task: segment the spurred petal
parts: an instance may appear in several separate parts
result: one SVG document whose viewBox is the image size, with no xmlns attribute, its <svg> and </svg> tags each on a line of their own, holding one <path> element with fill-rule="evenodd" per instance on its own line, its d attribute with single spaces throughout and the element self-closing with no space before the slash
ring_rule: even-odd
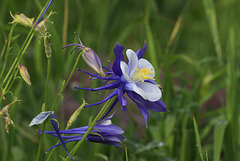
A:
<svg viewBox="0 0 240 161">
<path fill-rule="evenodd" d="M 123 61 L 124 61 L 124 57 L 122 53 L 124 49 L 124 47 L 123 47 L 118 43 L 117 43 L 114 49 L 115 56 L 115 60 L 112 67 L 113 72 L 117 75 L 121 76 L 122 74 L 122 72 L 120 68 L 120 62 Z"/>
<path fill-rule="evenodd" d="M 136 82 L 136 85 L 133 90 L 140 95 L 145 99 L 153 102 L 158 100 L 160 99 L 162 94 L 161 91 L 158 86 L 155 85 L 147 82 Z"/>
<path fill-rule="evenodd" d="M 129 48 L 126 52 L 128 59 L 129 63 L 128 61 L 128 75 L 131 77 L 133 73 L 137 72 L 136 71 L 136 69 L 138 65 L 138 58 L 134 51 L 130 49 Z"/>
<path fill-rule="evenodd" d="M 130 81 L 130 78 L 128 74 L 129 69 L 128 71 L 128 65 L 123 61 L 121 61 L 120 64 L 121 70 L 124 77 L 125 78 L 121 77 L 122 81 Z"/>
<path fill-rule="evenodd" d="M 145 92 L 140 88 L 136 85 L 136 82 L 133 87 L 133 91 L 140 95 L 143 99 L 147 99 Z"/>
</svg>

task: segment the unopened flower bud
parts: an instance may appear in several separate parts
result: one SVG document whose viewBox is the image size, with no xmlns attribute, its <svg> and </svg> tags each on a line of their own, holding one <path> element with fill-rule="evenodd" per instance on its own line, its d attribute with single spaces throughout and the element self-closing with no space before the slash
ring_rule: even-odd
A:
<svg viewBox="0 0 240 161">
<path fill-rule="evenodd" d="M 68 122 L 67 125 L 68 128 L 73 124 L 79 115 L 84 106 L 88 104 L 86 102 L 84 99 L 83 102 L 81 106 L 73 113 Z"/>
<path fill-rule="evenodd" d="M 83 58 L 86 63 L 99 74 L 102 76 L 105 76 L 105 74 L 102 68 L 102 65 L 100 60 L 98 56 L 94 51 L 93 49 L 83 46 L 82 49 L 85 52 L 82 55 Z"/>
<path fill-rule="evenodd" d="M 31 82 L 29 73 L 28 72 L 27 68 L 22 65 L 18 65 L 19 71 L 20 69 L 20 74 L 25 82 L 29 85 L 31 86 Z"/>
<path fill-rule="evenodd" d="M 18 14 L 17 13 L 13 16 L 11 12 L 10 13 L 10 14 L 14 20 L 10 23 L 18 23 L 28 27 L 32 27 L 34 19 L 35 18 L 29 18 L 22 13 Z"/>
</svg>

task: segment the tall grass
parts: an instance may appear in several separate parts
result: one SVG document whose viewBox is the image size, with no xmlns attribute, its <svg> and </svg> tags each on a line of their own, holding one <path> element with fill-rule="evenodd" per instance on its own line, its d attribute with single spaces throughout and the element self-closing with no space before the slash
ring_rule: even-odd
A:
<svg viewBox="0 0 240 161">
<path fill-rule="evenodd" d="M 77 42 L 77 37 L 73 34 L 76 30 L 85 45 L 91 47 L 99 56 L 105 67 L 108 59 L 112 63 L 114 58 L 113 49 L 117 42 L 126 47 L 135 51 L 143 46 L 145 40 L 149 43 L 144 57 L 153 63 L 156 71 L 156 81 L 160 84 L 163 91 L 163 100 L 167 105 L 169 112 L 163 113 L 150 112 L 149 123 L 147 129 L 144 125 L 142 116 L 135 104 L 128 101 L 128 107 L 132 109 L 129 114 L 121 111 L 118 103 L 114 121 L 119 124 L 125 131 L 124 135 L 127 139 L 126 144 L 126 149 L 91 143 L 83 143 L 75 154 L 75 160 L 93 161 L 102 160 L 111 161 L 121 161 L 126 159 L 125 152 L 127 152 L 128 160 L 134 161 L 163 160 L 189 161 L 198 160 L 211 160 L 218 161 L 222 160 L 237 161 L 240 157 L 240 133 L 239 128 L 240 118 L 239 101 L 237 97 L 239 93 L 239 55 L 240 47 L 239 30 L 240 24 L 238 17 L 240 10 L 237 0 L 204 0 L 200 1 L 186 0 L 161 1 L 153 0 L 138 1 L 117 0 L 53 1 L 50 9 L 57 13 L 49 18 L 54 24 L 46 23 L 51 36 L 50 40 L 52 49 L 51 67 L 49 79 L 48 102 L 50 107 L 63 82 L 67 78 L 75 60 L 75 55 L 70 55 L 71 48 L 62 50 L 63 45 Z M 21 61 L 28 69 L 31 76 L 32 86 L 30 87 L 18 78 L 12 88 L 13 94 L 23 101 L 12 106 L 11 116 L 16 126 L 10 128 L 9 134 L 4 131 L 4 120 L 0 117 L 0 160 L 5 161 L 32 160 L 36 159 L 39 137 L 35 132 L 39 127 L 28 127 L 29 122 L 40 112 L 45 98 L 45 82 L 47 74 L 47 60 L 45 56 L 43 43 L 36 34 L 32 40 Z M 72 86 L 90 86 L 95 87 L 102 83 L 96 80 L 90 84 L 88 77 L 76 71 L 56 107 L 56 116 L 63 126 L 72 113 L 81 104 L 81 98 L 85 98 L 87 102 L 92 103 L 102 99 L 107 93 L 102 94 L 73 90 Z M 12 21 L 9 11 L 23 13 L 30 17 L 37 17 L 46 1 L 33 0 L 15 1 L 10 1 L 0 1 L 0 50 L 4 48 L 7 37 L 11 30 L 11 25 L 7 23 Z M 18 24 L 14 29 L 7 59 L 7 63 L 3 75 L 9 70 L 27 35 L 30 30 Z M 80 116 L 74 126 L 76 127 L 86 125 L 91 115 L 96 115 L 101 107 L 97 106 L 85 109 L 85 114 Z M 43 146 L 41 150 L 41 160 L 45 160 L 49 154 L 43 152 L 58 141 L 49 136 L 45 136 Z M 63 147 L 57 147 L 53 154 L 52 161 L 60 160 L 59 156 L 67 157 Z M 4 66 L 5 53 L 0 62 L 1 73 Z M 83 63 L 79 63 L 77 67 L 83 69 L 88 67 Z M 70 143 L 66 145 L 70 149 L 74 147 L 75 143 Z M 8 103 L 1 101 L 0 109 Z M 9 93 L 6 97 L 8 102 L 12 99 Z M 51 126 L 47 124 L 46 130 L 52 130 Z"/>
</svg>

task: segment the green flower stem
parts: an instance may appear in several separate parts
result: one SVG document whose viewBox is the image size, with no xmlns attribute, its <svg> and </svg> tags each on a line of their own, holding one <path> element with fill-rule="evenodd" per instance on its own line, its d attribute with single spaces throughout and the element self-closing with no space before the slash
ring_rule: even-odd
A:
<svg viewBox="0 0 240 161">
<path fill-rule="evenodd" d="M 11 88 L 13 84 L 16 79 L 18 72 L 19 69 L 18 68 L 15 72 L 14 76 L 13 77 L 13 81 L 11 81 L 11 83 L 6 90 L 6 91 L 10 91 Z"/>
<path fill-rule="evenodd" d="M 125 153 L 126 161 L 128 161 L 128 156 L 127 147 L 125 143 Z"/>
<path fill-rule="evenodd" d="M 85 134 L 84 134 L 82 139 L 77 143 L 71 151 L 70 154 L 71 157 L 73 157 L 73 156 L 79 148 L 80 146 L 87 137 L 97 123 L 98 120 L 100 120 L 109 108 L 113 101 L 115 97 L 112 97 L 114 98 L 108 100 L 104 105 L 102 109 L 100 111 L 96 117 L 93 122 L 91 122 L 88 129 Z M 66 160 L 69 160 L 70 158 L 68 156 L 64 159 Z"/>
<path fill-rule="evenodd" d="M 48 90 L 49 79 L 50 71 L 51 57 L 47 57 L 48 64 L 47 69 L 47 75 L 46 82 L 45 97 L 45 109 L 47 109 L 47 104 Z M 37 161 L 39 160 L 41 151 L 42 143 L 44 135 L 41 135 L 40 141 L 39 145 L 38 150 L 36 161 Z M 43 125 L 43 131 L 45 131 L 46 122 L 48 121 L 45 121 Z"/>
<path fill-rule="evenodd" d="M 40 157 L 41 149 L 44 136 L 42 133 L 41 135 L 39 144 L 38 149 L 36 160 L 37 161 L 39 161 Z M 47 121 L 44 122 L 42 127 L 43 133 L 45 130 L 46 124 L 48 120 L 47 118 Z M 49 116 L 50 116 L 50 115 L 49 114 Z"/>
<path fill-rule="evenodd" d="M 45 92 L 45 109 L 47 109 L 47 105 L 48 91 L 49 79 L 50 71 L 51 57 L 47 57 L 48 64 L 47 71 L 46 87 Z"/>
<path fill-rule="evenodd" d="M 65 81 L 61 88 L 52 106 L 51 111 L 49 115 L 50 116 L 51 114 L 54 110 L 59 98 L 62 94 L 64 90 L 69 82 L 72 76 L 76 69 L 78 63 L 83 52 L 81 52 L 78 56 L 73 68 L 66 82 Z M 43 138 L 45 130 L 46 124 L 49 120 L 49 117 L 48 118 L 43 124 L 42 128 L 42 132 L 39 145 L 38 148 L 37 158 L 36 161 L 39 161 L 40 157 L 39 159 L 40 156 L 42 143 L 43 142 Z"/>
</svg>

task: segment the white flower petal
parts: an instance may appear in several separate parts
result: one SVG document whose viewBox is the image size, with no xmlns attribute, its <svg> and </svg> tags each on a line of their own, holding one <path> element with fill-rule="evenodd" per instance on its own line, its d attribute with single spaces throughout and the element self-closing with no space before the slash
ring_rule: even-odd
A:
<svg viewBox="0 0 240 161">
<path fill-rule="evenodd" d="M 50 111 L 45 111 L 47 112 L 42 112 L 35 117 L 33 119 L 29 125 L 30 126 L 42 124 L 48 117 L 50 113 Z M 52 114 L 54 113 L 53 111 Z"/>
<path fill-rule="evenodd" d="M 146 96 L 145 92 L 135 84 L 134 83 L 133 90 L 133 91 L 140 95 L 142 98 L 146 100 L 147 99 Z"/>
<path fill-rule="evenodd" d="M 135 86 L 134 91 L 139 94 L 143 97 L 143 98 L 152 102 L 157 101 L 160 99 L 162 94 L 161 91 L 158 86 L 155 85 L 151 83 L 145 82 L 136 82 L 137 89 Z"/>
<path fill-rule="evenodd" d="M 151 63 L 147 60 L 143 58 L 139 60 L 138 64 L 138 68 L 141 67 L 139 68 L 144 68 L 148 69 L 153 73 L 151 74 L 147 75 L 154 78 L 155 76 L 155 71 Z"/>
<path fill-rule="evenodd" d="M 129 71 L 127 64 L 123 61 L 120 62 L 120 67 L 123 75 L 126 80 L 129 81 L 130 81 L 130 79 L 128 75 L 128 69 Z"/>
<path fill-rule="evenodd" d="M 99 124 L 97 125 L 111 125 L 112 124 L 111 120 L 105 120 Z"/>
<path fill-rule="evenodd" d="M 136 69 L 138 65 L 138 58 L 136 54 L 133 50 L 129 49 L 126 51 L 126 54 L 128 58 L 129 62 L 128 63 L 128 68 L 129 72 L 128 70 L 128 75 L 131 77 L 133 74 L 134 73 L 136 72 Z"/>
</svg>

